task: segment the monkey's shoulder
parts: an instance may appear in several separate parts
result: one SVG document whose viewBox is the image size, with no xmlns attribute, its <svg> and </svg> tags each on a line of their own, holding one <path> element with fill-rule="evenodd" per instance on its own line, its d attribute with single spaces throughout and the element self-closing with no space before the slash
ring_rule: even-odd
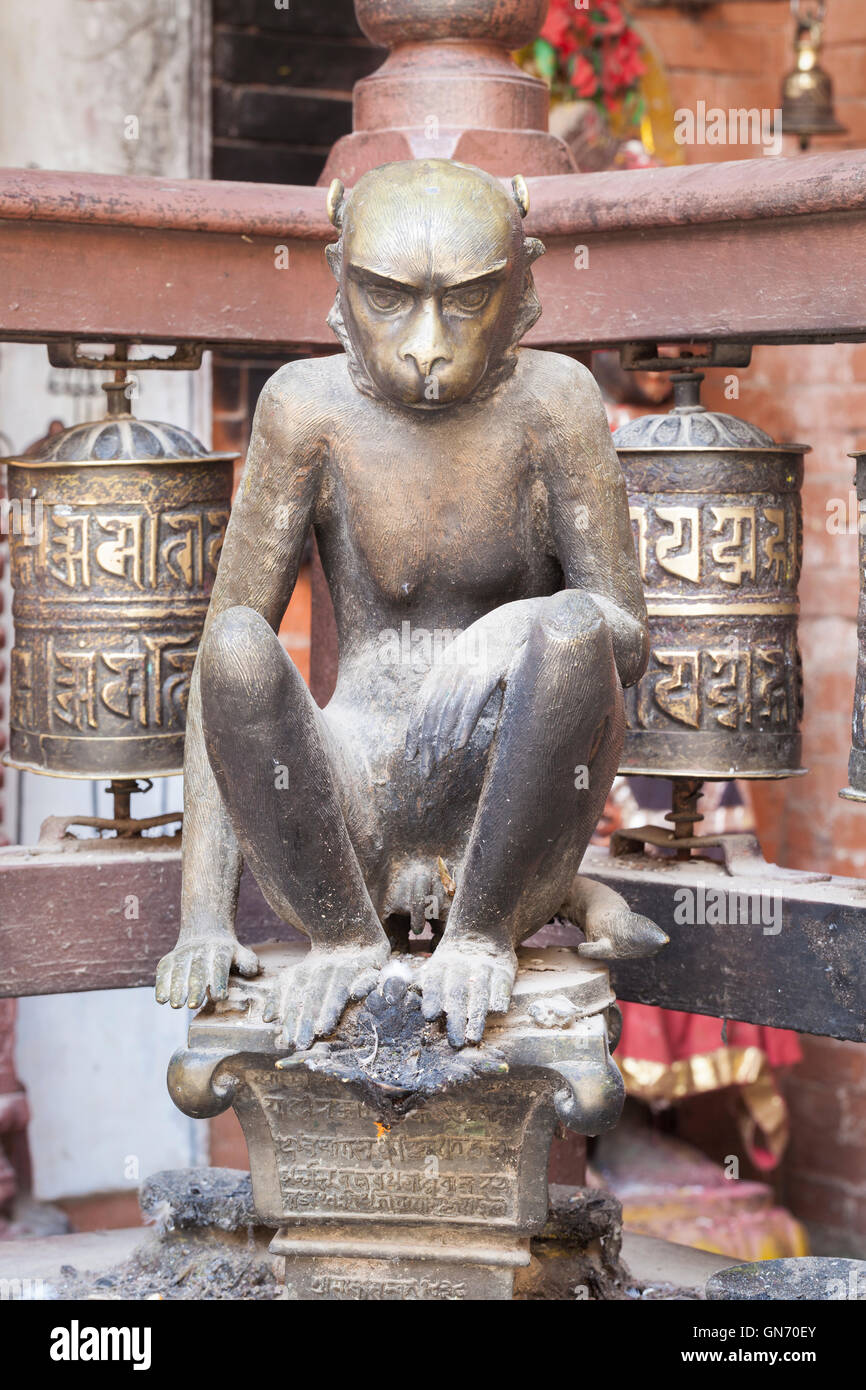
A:
<svg viewBox="0 0 866 1390">
<path fill-rule="evenodd" d="M 290 427 L 307 418 L 321 429 L 351 402 L 353 389 L 347 369 L 345 353 L 337 353 L 328 357 L 297 359 L 284 364 L 265 383 L 259 399 L 259 414 L 272 417 L 275 423 Z"/>
<path fill-rule="evenodd" d="M 556 412 L 588 403 L 596 404 L 600 399 L 600 390 L 592 372 L 582 363 L 574 358 L 555 351 L 521 348 L 518 352 L 518 367 L 512 379 L 513 387 L 537 400 L 540 406 Z"/>
</svg>

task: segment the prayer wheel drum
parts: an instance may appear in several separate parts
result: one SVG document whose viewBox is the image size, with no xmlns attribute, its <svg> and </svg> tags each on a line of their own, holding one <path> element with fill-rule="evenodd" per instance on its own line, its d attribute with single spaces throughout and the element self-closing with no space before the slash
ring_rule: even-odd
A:
<svg viewBox="0 0 866 1390">
<path fill-rule="evenodd" d="M 133 419 L 123 384 L 109 384 L 109 415 L 46 437 L 29 455 L 7 459 L 14 631 L 11 672 L 9 765 L 61 777 L 131 779 L 168 775 L 181 771 L 189 684 L 229 514 L 233 474 L 233 456 L 209 453 L 190 433 L 171 425 Z"/>
<path fill-rule="evenodd" d="M 851 454 L 857 463 L 856 483 L 859 506 L 858 516 L 860 593 L 859 599 L 858 636 L 859 651 L 854 701 L 852 743 L 848 769 L 849 786 L 839 794 L 846 799 L 866 802 L 866 451 Z"/>
<path fill-rule="evenodd" d="M 667 415 L 645 415 L 622 426 L 613 436 L 625 474 L 638 559 L 645 587 L 650 627 L 650 659 L 641 683 L 626 692 L 627 731 L 621 773 L 705 779 L 778 778 L 800 774 L 802 694 L 797 628 L 802 536 L 801 489 L 805 445 L 781 445 L 755 426 L 726 414 L 708 411 L 700 403 L 700 372 L 685 372 L 674 375 L 675 408 Z"/>
</svg>

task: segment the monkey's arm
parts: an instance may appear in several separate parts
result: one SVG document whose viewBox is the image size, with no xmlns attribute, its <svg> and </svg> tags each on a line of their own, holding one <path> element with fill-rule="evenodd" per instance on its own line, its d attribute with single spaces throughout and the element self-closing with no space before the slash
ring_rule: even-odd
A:
<svg viewBox="0 0 866 1390">
<path fill-rule="evenodd" d="M 562 377 L 552 405 L 553 422 L 547 442 L 544 473 L 554 542 L 567 587 L 588 592 L 602 611 L 611 630 L 617 668 L 623 687 L 637 683 L 645 669 L 648 656 L 647 612 L 631 529 L 626 488 L 598 385 L 588 370 L 574 361 L 556 356 Z"/>
<path fill-rule="evenodd" d="M 237 605 L 253 608 L 277 631 L 293 591 L 318 492 L 321 431 L 316 428 L 311 415 L 309 383 L 299 375 L 304 362 L 281 369 L 265 386 L 257 407 L 245 469 L 230 519 L 201 644 L 217 614 Z M 253 953 L 237 944 L 234 925 L 242 858 L 211 768 L 202 731 L 200 663 L 197 659 L 191 682 L 185 739 L 183 869 L 180 934 L 176 949 L 161 961 L 157 973 L 157 999 L 180 1008 L 187 999 L 191 1008 L 202 1004 L 208 992 L 213 999 L 225 997 L 232 964 L 245 974 L 255 974 L 258 967 Z"/>
</svg>

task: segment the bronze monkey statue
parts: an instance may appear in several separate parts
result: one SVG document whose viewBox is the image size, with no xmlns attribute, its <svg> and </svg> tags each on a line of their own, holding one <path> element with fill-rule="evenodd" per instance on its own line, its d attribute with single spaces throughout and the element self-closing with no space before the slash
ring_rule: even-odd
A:
<svg viewBox="0 0 866 1390">
<path fill-rule="evenodd" d="M 261 392 L 242 484 L 233 510 L 191 688 L 186 741 L 182 923 L 177 948 L 159 964 L 157 998 L 178 1007 L 225 997 L 230 969 L 254 975 L 257 958 L 236 940 L 233 923 L 243 856 L 274 911 L 312 939 L 307 958 L 280 978 L 268 1010 L 285 1046 L 301 1049 L 333 1031 L 347 1002 L 371 990 L 392 949 L 385 927 L 395 916 L 423 917 L 432 901 L 445 931 L 421 972 L 422 1008 L 428 1020 L 444 1015 L 452 1045 L 480 1042 L 488 1012 L 507 1010 L 516 969 L 515 947 L 563 909 L 585 929 L 584 955 L 650 955 L 667 937 L 609 889 L 575 876 L 617 770 L 624 734 L 622 688 L 639 680 L 647 661 L 647 621 L 622 475 L 598 388 L 588 370 L 567 356 L 517 346 L 541 312 L 531 267 L 544 248 L 522 231 L 529 198 L 520 177 L 510 188 L 479 170 L 442 159 L 384 165 L 361 178 L 350 197 L 335 183 L 328 207 L 341 238 L 327 253 L 339 287 L 330 322 L 345 351 L 281 367 Z M 309 528 L 313 526 L 335 609 L 339 640 L 339 677 L 333 699 L 320 710 L 276 635 L 293 590 Z M 452 899 L 441 889 L 440 860 L 456 886 Z"/>
</svg>

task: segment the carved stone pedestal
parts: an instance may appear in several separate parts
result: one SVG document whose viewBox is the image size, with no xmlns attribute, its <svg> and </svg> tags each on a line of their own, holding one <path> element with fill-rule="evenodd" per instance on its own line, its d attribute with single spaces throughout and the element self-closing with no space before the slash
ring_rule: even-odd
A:
<svg viewBox="0 0 866 1390">
<path fill-rule="evenodd" d="M 529 1239 L 543 1227 L 548 1213 L 547 1164 L 550 1143 L 558 1120 L 581 1133 L 596 1134 L 617 1122 L 625 1091 L 608 1047 L 608 1020 L 616 1017 L 606 969 L 563 950 L 524 951 L 511 1009 L 489 1021 L 483 1046 L 452 1050 L 439 1023 L 424 1022 L 413 978 L 422 961 L 417 957 L 396 957 L 377 992 L 347 1010 L 335 1036 L 303 1053 L 282 1057 L 275 1046 L 273 1026 L 261 1023 L 262 1006 L 275 971 L 290 964 L 303 948 L 263 948 L 264 973 L 254 981 L 233 980 L 228 1001 L 202 1010 L 190 1027 L 189 1047 L 176 1053 L 169 1068 L 170 1094 L 184 1112 L 203 1118 L 233 1105 L 248 1141 L 256 1210 L 262 1223 L 278 1228 L 270 1249 L 283 1257 L 289 1299 L 511 1300 L 515 1271 L 530 1264 Z"/>
</svg>

